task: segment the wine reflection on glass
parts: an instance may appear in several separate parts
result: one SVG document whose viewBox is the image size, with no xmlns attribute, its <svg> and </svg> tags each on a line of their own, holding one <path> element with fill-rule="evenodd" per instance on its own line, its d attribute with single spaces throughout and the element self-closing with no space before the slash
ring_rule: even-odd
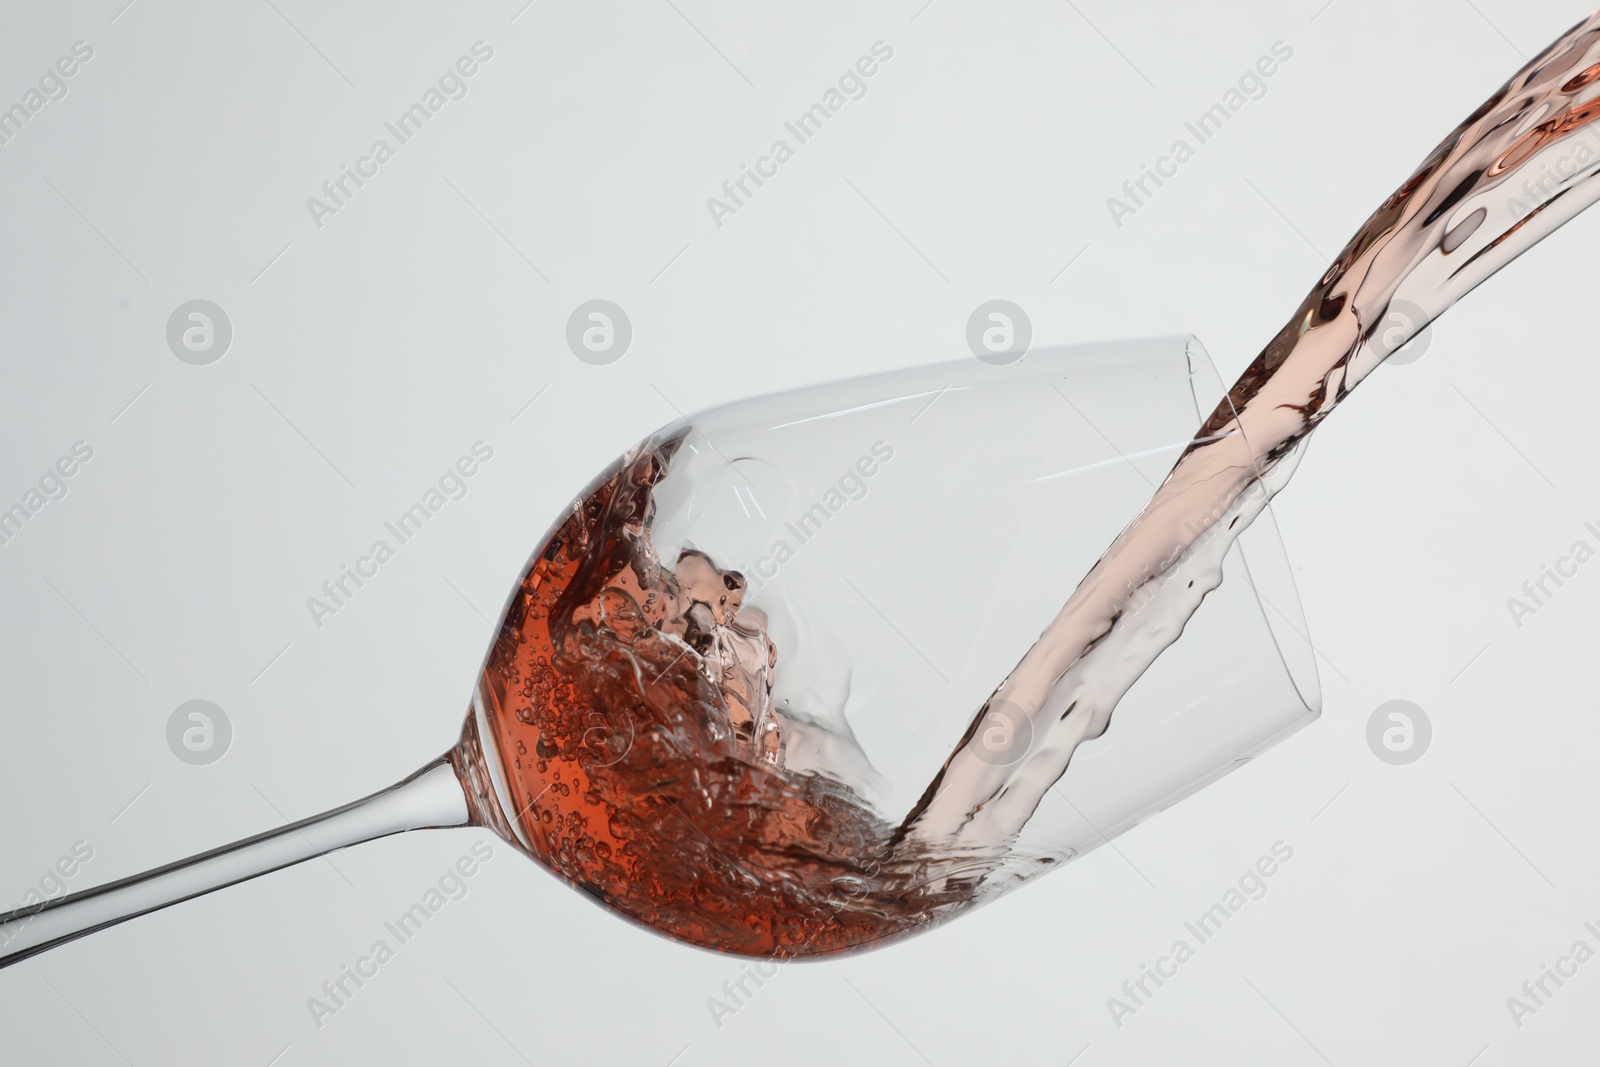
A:
<svg viewBox="0 0 1600 1067">
<path fill-rule="evenodd" d="M 598 901 L 646 927 L 707 949 L 784 958 L 844 952 L 884 943 L 984 901 L 1096 846 L 1257 753 L 1315 716 L 1317 684 L 1293 583 L 1271 522 L 1257 523 L 1227 554 L 1227 576 L 1181 641 L 1119 703 L 1118 729 L 1082 746 L 1066 776 L 1052 775 L 1038 796 L 1013 799 L 1010 823 L 956 833 L 907 820 L 979 708 L 985 708 L 975 745 L 994 768 L 1018 768 L 1038 754 L 1028 716 L 986 699 L 1118 530 L 1148 497 L 1224 390 L 1208 356 L 1192 337 L 1036 350 L 1008 367 L 969 360 L 861 378 L 729 404 L 662 428 L 598 476 L 537 546 L 505 609 L 473 694 L 459 745 L 399 784 L 349 805 L 149 872 L 13 913 L 0 924 L 0 966 L 96 930 L 358 842 L 419 828 L 485 827 Z"/>
</svg>

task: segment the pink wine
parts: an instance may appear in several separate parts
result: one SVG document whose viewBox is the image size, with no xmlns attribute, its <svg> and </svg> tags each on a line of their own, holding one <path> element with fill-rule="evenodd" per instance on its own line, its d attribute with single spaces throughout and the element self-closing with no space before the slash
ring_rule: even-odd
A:
<svg viewBox="0 0 1600 1067">
<path fill-rule="evenodd" d="M 511 831 L 542 864 L 620 913 L 674 938 L 725 951 L 787 958 L 838 953 L 886 942 L 986 899 L 1021 830 L 1082 743 L 1107 731 L 1118 700 L 1182 630 L 1220 578 L 1223 555 L 1287 480 L 1310 432 L 1380 363 L 1452 303 L 1596 199 L 1600 153 L 1583 146 L 1600 112 L 1600 18 L 1591 17 L 1554 42 L 1454 130 L 1365 223 L 1209 418 L 1144 509 L 1127 525 L 952 747 L 951 755 L 910 812 L 881 813 L 834 775 L 788 767 L 783 722 L 772 706 L 773 680 L 786 663 L 760 612 L 745 606 L 746 579 L 699 551 L 661 560 L 652 541 L 653 491 L 683 440 L 683 429 L 648 441 L 596 481 L 536 553 L 498 635 L 478 690 L 490 744 L 504 769 Z M 1031 721 L 1033 744 L 1018 762 L 988 760 L 976 742 L 1001 701 Z M 1402 303 L 1422 312 L 1398 323 L 1391 312 Z M 469 759 L 462 773 L 481 781 L 487 770 Z"/>
<path fill-rule="evenodd" d="M 544 544 L 514 598 L 484 672 L 480 693 L 518 815 L 518 836 L 541 863 L 629 918 L 679 939 L 731 952 L 789 957 L 839 952 L 890 939 L 972 900 L 971 885 L 951 878 L 932 889 L 926 870 L 944 857 L 893 848 L 894 826 L 830 775 L 788 771 L 771 693 L 779 655 L 754 612 L 741 611 L 747 581 L 699 552 L 685 551 L 668 565 L 658 558 L 651 539 L 652 490 L 684 438 L 681 434 L 646 445 L 602 476 Z"/>
</svg>

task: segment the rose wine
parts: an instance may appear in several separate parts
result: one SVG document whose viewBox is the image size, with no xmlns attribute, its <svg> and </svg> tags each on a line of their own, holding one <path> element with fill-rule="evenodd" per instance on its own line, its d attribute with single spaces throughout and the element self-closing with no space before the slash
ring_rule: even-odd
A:
<svg viewBox="0 0 1600 1067">
<path fill-rule="evenodd" d="M 653 493 L 686 438 L 684 428 L 647 440 L 594 483 L 538 550 L 510 606 L 481 679 L 472 740 L 489 748 L 466 774 L 502 779 L 510 833 L 547 868 L 638 923 L 681 940 L 729 952 L 786 957 L 839 953 L 885 942 L 953 914 L 1049 866 L 1051 857 L 1018 855 L 1017 837 L 1083 744 L 1107 731 L 1117 704 L 1219 584 L 1227 550 L 1287 480 L 1309 434 L 1379 364 L 1445 308 L 1596 199 L 1600 152 L 1583 146 L 1600 111 L 1600 19 L 1591 17 L 1553 43 L 1463 122 L 1365 223 L 1203 425 L 1142 511 L 1126 526 L 953 745 L 950 756 L 909 811 L 883 812 L 838 776 L 790 764 L 786 721 L 772 695 L 791 653 L 770 635 L 764 614 L 747 604 L 748 578 L 693 548 L 659 554 L 652 535 Z M 1021 717 L 1031 739 L 1025 758 L 996 760 L 983 744 L 996 724 L 1015 725 Z M 1422 311 L 1397 324 L 1391 312 L 1402 303 Z"/>
<path fill-rule="evenodd" d="M 1288 480 L 1311 431 L 1374 369 L 1451 304 L 1600 197 L 1600 144 L 1593 125 L 1600 116 L 1600 17 L 1597 12 L 1552 43 L 1457 127 L 1359 229 L 1276 336 L 1234 384 L 1143 510 L 1120 534 L 990 701 L 1022 708 L 1041 733 L 1031 760 L 997 768 L 972 746 L 990 708 L 982 711 L 906 822 L 905 833 L 921 839 L 997 840 L 1019 832 L 1082 743 L 1105 732 L 1117 701 L 1170 643 L 1221 579 L 1220 563 L 1228 547 Z"/>
<path fill-rule="evenodd" d="M 930 368 L 868 380 L 822 401 L 813 390 L 742 402 L 732 428 L 759 453 L 728 455 L 687 419 L 642 442 L 596 480 L 537 548 L 502 619 L 458 746 L 398 784 L 338 808 L 145 872 L 0 914 L 0 968 L 141 915 L 367 840 L 427 827 L 487 826 L 596 899 L 649 928 L 708 949 L 780 958 L 836 954 L 878 945 L 962 912 L 1093 846 L 1083 834 L 1029 836 L 1046 795 L 1056 790 L 1104 840 L 1079 803 L 1135 820 L 1274 741 L 1311 711 L 1274 630 L 1267 672 L 1250 641 L 1172 647 L 1205 601 L 1225 606 L 1237 584 L 1219 591 L 1231 547 L 1287 480 L 1311 433 L 1374 368 L 1463 295 L 1600 197 L 1600 14 L 1571 28 L 1472 113 L 1370 217 L 1186 446 L 1169 441 L 1108 463 L 1182 452 L 1151 498 L 1111 542 L 1054 617 L 997 618 L 1059 597 L 1040 576 L 1110 534 L 1095 506 L 1029 524 L 1045 505 L 1037 484 L 1068 476 L 1096 487 L 1065 499 L 1137 505 L 1110 491 L 1099 462 L 1053 472 L 1022 471 L 1080 446 L 1088 417 L 1068 428 L 1058 406 L 1030 405 L 1061 364 L 999 384 L 985 371 Z M 921 484 L 897 498 L 909 461 L 866 483 L 895 452 L 882 440 L 819 482 L 817 462 L 832 466 L 840 436 L 907 401 L 960 406 L 972 435 L 920 429 Z M 960 630 L 939 649 L 949 676 L 893 623 L 916 617 Z M 802 563 L 787 542 L 740 542 L 774 526 L 762 503 L 794 505 Z M 1175 666 L 1182 698 L 1154 716 L 1133 684 Z M 1074 381 L 1108 399 L 1103 378 L 1127 349 L 1074 365 Z M 1152 389 L 1121 414 L 1148 431 L 1160 392 Z M 897 534 L 859 525 L 868 491 Z M 870 705 L 875 732 L 870 747 L 857 737 L 850 710 Z M 894 590 L 894 602 L 874 604 L 844 571 Z M 1044 629 L 996 688 L 991 681 L 1034 626 Z M 988 508 L 967 507 L 959 488 L 992 490 Z M 1253 617 L 1235 613 L 1220 634 L 1242 638 Z M 1141 390 L 1163 379 L 1152 363 L 1137 364 Z M 821 524 L 856 532 L 810 545 Z M 1258 613 L 1266 600 L 1252 579 L 1244 605 Z M 1284 715 L 1276 682 L 1296 689 L 1291 714 Z M 1198 361 L 1181 345 L 1191 399 Z M 1007 455 L 1003 478 L 984 463 Z M 975 688 L 958 669 L 977 664 Z"/>
<path fill-rule="evenodd" d="M 786 769 L 783 736 L 772 702 L 773 677 L 783 661 L 756 611 L 742 608 L 748 582 L 699 551 L 685 551 L 669 562 L 659 559 L 651 537 L 652 491 L 684 439 L 682 433 L 644 445 L 601 476 L 549 537 L 514 596 L 482 677 L 479 691 L 517 816 L 516 838 L 541 862 L 595 898 L 648 927 L 689 942 L 734 952 L 788 957 L 837 952 L 894 937 L 971 898 L 957 879 L 930 891 L 920 860 L 942 861 L 889 848 L 895 826 L 833 776 Z"/>
</svg>

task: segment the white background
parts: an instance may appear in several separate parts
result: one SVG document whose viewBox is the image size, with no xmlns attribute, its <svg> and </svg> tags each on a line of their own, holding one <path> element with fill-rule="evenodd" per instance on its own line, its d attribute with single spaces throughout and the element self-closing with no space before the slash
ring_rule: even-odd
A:
<svg viewBox="0 0 1600 1067">
<path fill-rule="evenodd" d="M 8 4 L 0 40 L 0 104 L 9 105 L 80 38 L 96 55 L 0 154 L 1 504 L 8 506 L 80 438 L 95 456 L 1 553 L 1 898 L 14 903 L 78 840 L 95 853 L 71 884 L 80 889 L 319 811 L 388 784 L 451 745 L 496 612 L 527 553 L 571 495 L 623 447 L 683 410 L 774 389 L 962 356 L 967 313 L 994 296 L 1023 305 L 1040 344 L 1195 331 L 1231 380 L 1276 329 L 1350 233 L 1451 127 L 1584 10 L 1548 0 L 1222 0 L 1214 3 L 722 2 L 406 4 Z M 1600 216 L 1582 216 L 1441 319 L 1420 362 L 1381 370 L 1322 431 L 1277 510 L 1321 657 L 1325 715 L 1269 755 L 1062 872 L 931 934 L 856 960 L 788 967 L 719 1030 L 705 1006 L 740 963 L 665 942 L 598 909 L 505 846 L 427 928 L 319 1030 L 305 1004 L 481 834 L 412 833 L 354 849 L 140 919 L 0 972 L 0 1061 L 9 1064 L 936 1064 L 1574 1064 L 1591 1062 L 1600 962 L 1591 963 L 1518 1029 L 1505 1002 L 1600 918 L 1594 657 L 1600 564 L 1584 570 L 1518 630 L 1504 602 L 1600 518 L 1592 477 L 1593 254 Z M 455 501 L 320 630 L 304 603 L 479 438 L 496 454 Z M 304 204 L 479 38 L 495 55 L 454 101 L 319 230 Z M 895 56 L 796 158 L 719 230 L 704 203 L 880 38 Z M 1105 1004 L 1279 839 L 1295 850 L 1270 887 L 1120 1028 Z M 1280 39 L 1295 55 L 1148 205 L 1115 227 L 1104 203 Z M 1436 736 L 1420 763 L 1391 768 L 1368 751 L 1364 727 L 1377 704 L 1400 696 L 1426 708 Z M 636 339 L 618 364 L 590 367 L 565 348 L 566 316 L 596 296 L 627 308 Z M 166 348 L 168 314 L 197 296 L 225 307 L 236 336 L 220 363 L 191 367 Z M 167 751 L 167 716 L 195 697 L 221 704 L 235 727 L 226 758 L 197 769 Z"/>
</svg>

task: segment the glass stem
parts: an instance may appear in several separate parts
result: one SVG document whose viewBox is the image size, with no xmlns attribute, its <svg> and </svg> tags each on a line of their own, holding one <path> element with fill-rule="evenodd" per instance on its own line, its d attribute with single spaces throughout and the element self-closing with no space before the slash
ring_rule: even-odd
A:
<svg viewBox="0 0 1600 1067">
<path fill-rule="evenodd" d="M 458 748 L 394 785 L 353 803 L 137 875 L 0 914 L 0 969 L 92 932 L 348 846 L 414 829 L 466 826 L 474 822 L 477 805 L 469 793 L 472 783 L 458 773 L 462 753 Z"/>
</svg>

